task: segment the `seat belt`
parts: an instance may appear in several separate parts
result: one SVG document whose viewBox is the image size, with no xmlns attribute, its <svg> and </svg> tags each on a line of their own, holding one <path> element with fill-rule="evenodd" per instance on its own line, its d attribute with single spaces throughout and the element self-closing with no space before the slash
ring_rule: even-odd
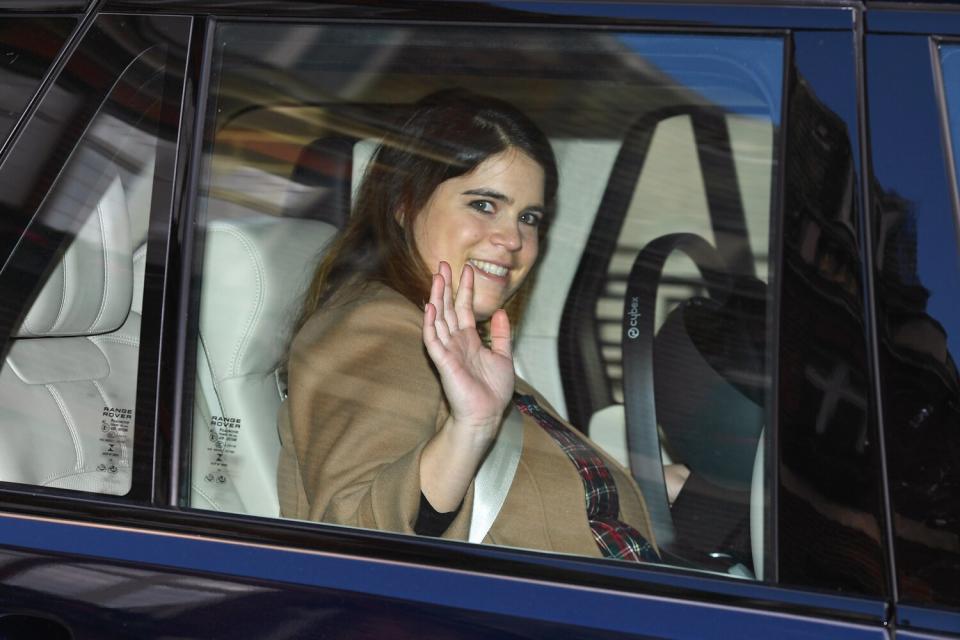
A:
<svg viewBox="0 0 960 640">
<path fill-rule="evenodd" d="M 478 543 L 485 538 L 502 507 L 517 470 L 523 443 L 523 419 L 516 406 L 511 403 L 511 408 L 503 421 L 497 437 L 476 475 L 474 487 L 474 499 L 468 541 Z"/>
</svg>

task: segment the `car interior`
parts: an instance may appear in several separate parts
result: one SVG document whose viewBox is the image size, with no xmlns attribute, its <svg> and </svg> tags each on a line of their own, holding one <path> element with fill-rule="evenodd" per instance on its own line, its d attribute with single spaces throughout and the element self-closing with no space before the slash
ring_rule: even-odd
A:
<svg viewBox="0 0 960 640">
<path fill-rule="evenodd" d="M 325 246 L 348 217 L 350 196 L 380 135 L 425 92 L 459 84 L 512 101 L 542 126 L 554 146 L 560 173 L 559 201 L 516 343 L 516 370 L 569 420 L 631 471 L 647 498 L 665 562 L 763 580 L 767 502 L 762 431 L 766 420 L 769 241 L 776 175 L 779 95 L 740 58 L 715 54 L 712 40 L 698 47 L 655 38 L 653 44 L 597 32 L 562 50 L 555 34 L 537 34 L 523 56 L 489 61 L 490 46 L 438 63 L 410 28 L 385 34 L 328 29 L 330 39 L 363 37 L 343 71 L 316 64 L 315 35 L 308 27 L 285 26 L 276 40 L 297 51 L 281 66 L 270 49 L 259 60 L 224 54 L 211 91 L 211 148 L 202 171 L 195 259 L 200 269 L 192 416 L 189 507 L 277 518 L 277 412 L 285 394 L 281 369 L 300 297 Z M 0 480 L 121 495 L 128 492 L 146 236 L 154 174 L 150 137 L 131 123 L 102 114 L 40 213 L 51 225 L 60 216 L 72 241 L 61 253 L 12 339 L 0 377 Z M 685 463 L 697 477 L 670 506 L 663 489 L 663 464 Z M 464 35 L 432 29 L 433 46 L 445 46 Z M 707 57 L 709 81 L 683 71 Z M 719 102 L 705 87 L 731 87 Z"/>
<path fill-rule="evenodd" d="M 131 466 L 146 236 L 153 179 L 153 157 L 156 141 L 129 124 L 105 112 L 99 115 L 37 214 L 39 222 L 62 233 L 65 241 L 53 265 L 41 265 L 47 276 L 10 341 L 0 379 L 2 414 L 0 480 L 117 495 L 127 494 L 131 483 Z"/>
<path fill-rule="evenodd" d="M 515 344 L 517 372 L 626 467 L 654 468 L 652 491 L 664 492 L 660 461 L 692 461 L 705 481 L 691 488 L 672 517 L 664 499 L 660 504 L 664 538 L 680 526 L 677 561 L 746 576 L 762 575 L 764 522 L 762 427 L 764 420 L 765 352 L 769 222 L 774 175 L 776 119 L 722 109 L 660 77 L 646 77 L 627 114 L 618 102 L 576 107 L 537 103 L 539 93 L 503 84 L 503 78 L 473 80 L 470 88 L 482 92 L 485 82 L 533 116 L 551 136 L 560 171 L 559 205 Z M 236 370 L 256 341 L 236 332 L 231 347 L 209 347 L 207 336 L 223 330 L 213 317 L 235 308 L 220 298 L 241 299 L 222 283 L 223 265 L 240 261 L 220 246 L 230 237 L 261 273 L 255 281 L 305 284 L 303 272 L 272 272 L 258 239 L 234 240 L 245 229 L 287 226 L 283 243 L 309 273 L 330 236 L 349 214 L 349 199 L 382 130 L 398 122 L 418 94 L 401 94 L 387 62 L 380 78 L 368 79 L 364 94 L 377 100 L 324 101 L 316 97 L 293 104 L 282 96 L 253 105 L 240 99 L 240 78 L 265 73 L 261 66 L 248 64 L 241 74 L 220 77 L 225 112 L 216 125 L 216 140 L 208 171 L 207 217 L 194 447 L 193 475 L 193 505 L 277 516 L 275 493 L 269 476 L 279 450 L 271 414 L 262 398 L 253 412 L 208 401 L 231 393 L 206 380 L 205 361 L 215 380 L 233 367 L 243 391 L 236 398 L 254 398 L 254 386 L 269 390 L 275 407 L 284 395 L 275 369 Z M 651 286 L 656 320 L 649 337 L 657 390 L 624 379 L 627 365 L 622 344 L 624 305 L 632 270 Z M 681 247 L 659 256 L 663 268 L 650 274 L 634 266 L 643 248 L 677 234 L 697 235 L 713 251 L 722 283 L 709 287 L 710 270 Z M 627 384 L 635 397 L 656 397 L 657 417 L 632 427 L 624 405 Z M 218 417 L 238 416 L 242 425 L 237 445 L 216 434 Z M 225 315 L 261 322 L 259 287 L 242 312 Z M 390 51 L 405 74 L 419 54 L 400 47 Z M 639 457 L 644 433 L 660 455 L 653 466 Z M 265 472 L 249 485 L 258 492 L 231 489 L 254 467 Z M 554 93 L 572 94 L 578 83 L 552 78 Z M 296 65 L 299 82 L 323 84 L 323 79 Z M 299 295 L 288 286 L 287 320 L 294 315 Z M 275 366 L 284 347 L 281 340 L 265 348 Z M 442 87 L 418 77 L 422 93 Z M 248 460 L 250 451 L 265 457 L 265 463 Z M 748 102 L 768 89 L 755 87 Z M 244 437 L 259 444 L 243 450 Z"/>
</svg>

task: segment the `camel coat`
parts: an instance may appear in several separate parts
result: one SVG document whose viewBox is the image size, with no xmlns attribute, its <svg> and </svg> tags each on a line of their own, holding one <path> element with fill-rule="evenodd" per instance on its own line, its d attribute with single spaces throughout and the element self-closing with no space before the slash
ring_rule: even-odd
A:
<svg viewBox="0 0 960 640">
<path fill-rule="evenodd" d="M 422 344 L 422 311 L 391 288 L 373 283 L 356 297 L 315 313 L 298 333 L 291 346 L 288 369 L 289 395 L 280 410 L 278 422 L 282 444 L 278 475 L 281 516 L 412 534 L 420 503 L 419 466 L 422 448 L 449 416 L 439 379 Z M 523 447 L 517 471 L 503 507 L 483 542 L 600 557 L 600 553 L 587 521 L 584 486 L 576 468 L 552 437 L 531 418 L 523 416 Z M 613 473 L 619 492 L 621 518 L 655 544 L 643 498 L 626 471 L 591 442 Z M 442 537 L 466 540 L 469 530 L 473 493 L 471 485 L 458 515 Z M 544 409 L 555 414 L 544 400 L 525 383 L 518 381 L 517 392 L 533 395 Z"/>
</svg>

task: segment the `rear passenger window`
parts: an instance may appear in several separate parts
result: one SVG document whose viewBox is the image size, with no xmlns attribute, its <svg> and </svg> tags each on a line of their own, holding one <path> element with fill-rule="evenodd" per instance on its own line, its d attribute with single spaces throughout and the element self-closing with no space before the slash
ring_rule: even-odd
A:
<svg viewBox="0 0 960 640">
<path fill-rule="evenodd" d="M 778 187 L 783 42 L 779 37 L 620 33 L 611 31 L 553 32 L 545 30 L 389 26 L 222 24 L 218 28 L 200 209 L 202 285 L 195 317 L 196 359 L 190 505 L 199 508 L 303 519 L 559 552 L 663 563 L 762 580 L 771 531 L 764 430 L 769 421 L 774 261 L 769 240 Z M 519 440 L 509 441 L 511 408 L 461 505 L 432 529 L 421 527 L 430 503 L 418 476 L 421 453 L 445 422 L 447 403 L 419 341 L 423 302 L 363 274 L 378 255 L 357 256 L 338 295 L 316 305 L 311 280 L 330 252 L 344 252 L 344 234 L 374 233 L 354 221 L 367 196 L 404 169 L 402 163 L 383 168 L 387 145 L 442 157 L 457 139 L 408 140 L 425 98 L 443 101 L 445 89 L 500 99 L 524 112 L 550 143 L 559 178 L 555 207 L 544 216 L 534 272 L 507 305 L 513 320 Z M 464 258 L 482 277 L 512 278 L 487 245 L 470 239 Z M 481 212 L 512 211 L 513 200 L 485 189 Z M 383 222 L 402 237 L 403 205 Z M 618 547 L 622 537 L 641 540 L 640 551 Z M 445 247 L 468 242 L 455 233 Z M 415 237 L 408 244 L 426 261 Z"/>
<path fill-rule="evenodd" d="M 888 440 L 888 459 L 900 598 L 911 603 L 960 605 L 960 589 L 955 574 L 960 562 L 960 424 L 960 371 L 956 365 L 960 352 L 960 307 L 956 303 L 960 285 L 960 200 L 958 194 L 957 154 L 960 149 L 960 43 L 946 41 L 937 43 L 934 71 L 939 63 L 944 152 L 953 156 L 945 168 L 955 171 L 951 177 L 953 211 L 933 198 L 929 203 L 894 192 L 886 192 L 881 200 L 884 223 L 878 245 L 882 250 L 878 268 L 882 344 L 894 355 L 882 370 L 886 391 L 884 423 Z"/>
<path fill-rule="evenodd" d="M 158 158 L 169 157 L 175 140 L 163 122 L 176 122 L 177 90 L 178 65 L 170 44 L 157 44 L 137 35 L 144 26 L 153 34 L 175 39 L 183 33 L 184 20 L 154 21 L 121 16 L 103 16 L 97 19 L 42 101 L 4 165 L 0 179 L 7 223 L 21 225 L 12 239 L 20 238 L 2 273 L 5 327 L 11 327 L 0 372 L 0 477 L 1 481 L 127 496 L 133 483 L 134 444 L 146 434 L 135 434 L 143 295 L 149 216 L 168 216 L 168 211 L 153 212 L 156 203 L 166 201 L 158 192 L 171 183 L 169 167 L 158 170 Z M 150 455 L 142 457 L 142 470 L 150 474 Z M 91 60 L 102 61 L 96 73 L 91 73 Z"/>
</svg>

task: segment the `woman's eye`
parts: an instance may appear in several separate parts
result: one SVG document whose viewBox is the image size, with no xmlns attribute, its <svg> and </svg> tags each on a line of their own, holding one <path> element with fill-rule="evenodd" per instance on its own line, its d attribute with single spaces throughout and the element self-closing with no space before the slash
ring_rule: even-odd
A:
<svg viewBox="0 0 960 640">
<path fill-rule="evenodd" d="M 520 220 L 525 224 L 536 227 L 540 225 L 541 221 L 541 215 L 538 213 L 530 212 L 526 212 L 521 215 Z"/>
<path fill-rule="evenodd" d="M 485 213 L 495 213 L 495 208 L 492 202 L 488 200 L 476 200 L 470 202 L 469 205 L 470 206 L 478 211 Z"/>
</svg>

